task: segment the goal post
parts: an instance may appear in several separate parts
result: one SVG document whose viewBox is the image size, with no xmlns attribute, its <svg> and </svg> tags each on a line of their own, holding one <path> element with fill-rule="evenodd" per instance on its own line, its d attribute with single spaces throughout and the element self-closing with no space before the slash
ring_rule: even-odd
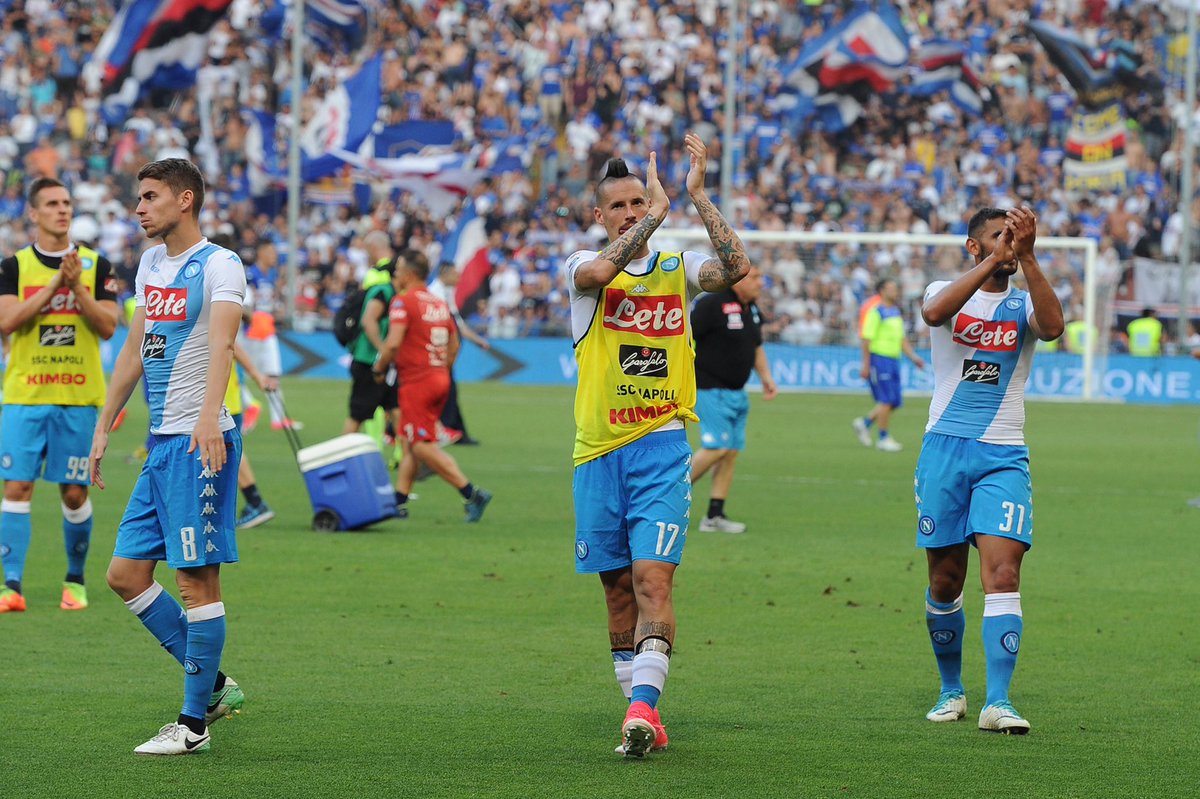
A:
<svg viewBox="0 0 1200 799">
<path fill-rule="evenodd" d="M 902 300 L 911 340 L 918 349 L 928 349 L 928 334 L 919 318 L 919 300 L 914 304 L 911 289 L 919 283 L 919 291 L 935 280 L 955 278 L 966 268 L 965 236 L 946 234 L 786 231 L 754 231 L 738 231 L 750 256 L 776 286 L 767 304 L 794 303 L 797 299 L 821 306 L 827 331 L 820 342 L 822 346 L 857 347 L 857 303 L 872 293 L 875 280 L 892 276 L 910 288 Z M 1034 387 L 1033 395 L 1088 400 L 1099 399 L 1098 379 L 1108 347 L 1112 300 L 1117 275 L 1099 275 L 1097 241 L 1085 237 L 1040 237 L 1036 243 L 1043 271 L 1059 294 L 1070 296 L 1063 308 L 1067 321 L 1082 319 L 1084 329 L 1082 353 L 1066 353 L 1061 340 L 1055 357 L 1063 371 L 1077 376 L 1067 379 L 1056 377 L 1052 386 Z M 660 228 L 651 241 L 656 250 L 712 252 L 707 233 L 703 228 Z M 804 295 L 813 280 L 840 284 L 844 300 L 830 304 Z M 1013 282 L 1023 286 L 1019 272 Z"/>
</svg>

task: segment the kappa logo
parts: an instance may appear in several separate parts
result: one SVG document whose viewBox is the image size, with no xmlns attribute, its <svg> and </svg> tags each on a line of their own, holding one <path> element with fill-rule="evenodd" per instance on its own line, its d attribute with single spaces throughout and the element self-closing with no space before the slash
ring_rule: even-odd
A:
<svg viewBox="0 0 1200 799">
<path fill-rule="evenodd" d="M 206 542 L 205 550 L 206 554 L 214 552 L 220 550 L 211 539 Z"/>
<path fill-rule="evenodd" d="M 924 535 L 931 535 L 935 530 L 936 525 L 932 517 L 926 515 L 919 518 L 918 529 Z"/>
<path fill-rule="evenodd" d="M 204 498 L 209 497 L 216 496 L 218 492 L 216 490 L 214 486 L 209 482 L 205 487 L 200 493 L 200 498 Z"/>
<path fill-rule="evenodd" d="M 649 288 L 643 284 L 636 284 L 628 293 L 637 295 L 649 293 Z"/>
<path fill-rule="evenodd" d="M 217 532 L 217 528 L 213 525 L 211 521 L 207 521 L 203 530 L 203 534 L 208 535 Z"/>
<path fill-rule="evenodd" d="M 167 340 L 166 335 L 151 333 L 145 333 L 141 352 L 143 360 L 159 360 L 164 359 Z"/>
<path fill-rule="evenodd" d="M 76 330 L 74 325 L 39 325 L 39 344 L 43 347 L 65 347 L 76 346 Z"/>
<path fill-rule="evenodd" d="M 640 377 L 666 377 L 668 373 L 667 353 L 665 349 L 622 344 L 619 348 L 619 359 L 622 370 L 626 375 Z"/>
<path fill-rule="evenodd" d="M 944 646 L 950 644 L 955 640 L 956 636 L 955 632 L 951 630 L 935 630 L 930 633 L 933 643 Z"/>
<path fill-rule="evenodd" d="M 208 516 L 215 515 L 217 511 L 214 505 L 210 502 L 206 502 L 201 512 L 201 516 Z"/>
<path fill-rule="evenodd" d="M 974 360 L 964 360 L 962 370 L 962 381 L 994 385 L 998 385 L 1001 374 L 1001 365 L 989 362 Z"/>
<path fill-rule="evenodd" d="M 1015 631 L 1009 631 L 1002 636 L 1001 643 L 1004 649 L 1011 654 L 1018 654 L 1020 643 L 1020 635 Z"/>
</svg>

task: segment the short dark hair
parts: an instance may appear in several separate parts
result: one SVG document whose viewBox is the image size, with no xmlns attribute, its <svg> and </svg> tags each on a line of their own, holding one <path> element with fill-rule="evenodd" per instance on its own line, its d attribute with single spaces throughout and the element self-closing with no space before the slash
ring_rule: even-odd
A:
<svg viewBox="0 0 1200 799">
<path fill-rule="evenodd" d="M 1157 312 L 1156 308 L 1149 306 L 1143 308 L 1141 315 L 1143 317 L 1148 317 L 1155 316 Z"/>
<path fill-rule="evenodd" d="M 66 188 L 64 183 L 55 178 L 49 177 L 39 177 L 30 184 L 27 195 L 27 201 L 30 206 L 37 207 L 37 200 L 38 196 L 43 190 L 56 187 Z"/>
<path fill-rule="evenodd" d="M 606 163 L 601 173 L 600 178 L 595 187 L 594 194 L 594 204 L 599 207 L 602 187 L 608 182 L 632 178 L 639 180 L 638 176 L 631 171 L 623 158 L 611 158 Z"/>
<path fill-rule="evenodd" d="M 401 256 L 405 268 L 411 272 L 423 282 L 427 282 L 430 268 L 428 257 L 423 253 L 417 250 L 412 249 L 408 249 Z"/>
<path fill-rule="evenodd" d="M 177 158 L 166 158 L 146 164 L 138 171 L 137 180 L 154 179 L 167 185 L 176 196 L 185 191 L 191 191 L 193 195 L 192 216 L 198 220 L 205 194 L 204 179 L 198 168 L 189 160 Z"/>
<path fill-rule="evenodd" d="M 977 211 L 970 219 L 968 223 L 968 237 L 977 240 L 987 222 L 994 219 L 1006 217 L 1008 212 L 1006 210 L 993 207 L 986 207 Z"/>
<path fill-rule="evenodd" d="M 894 283 L 895 279 L 891 277 L 880 277 L 875 284 L 875 293 L 880 294 L 885 286 L 890 283 Z"/>
</svg>

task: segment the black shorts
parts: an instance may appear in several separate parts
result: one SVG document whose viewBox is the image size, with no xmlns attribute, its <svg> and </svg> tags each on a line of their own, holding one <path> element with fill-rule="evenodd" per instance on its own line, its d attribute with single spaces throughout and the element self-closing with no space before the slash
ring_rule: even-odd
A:
<svg viewBox="0 0 1200 799">
<path fill-rule="evenodd" d="M 398 407 L 397 386 L 393 383 L 377 383 L 372 372 L 372 365 L 352 360 L 350 369 L 352 384 L 349 406 L 349 416 L 358 423 L 373 419 L 377 408 L 382 407 L 387 413 Z"/>
</svg>

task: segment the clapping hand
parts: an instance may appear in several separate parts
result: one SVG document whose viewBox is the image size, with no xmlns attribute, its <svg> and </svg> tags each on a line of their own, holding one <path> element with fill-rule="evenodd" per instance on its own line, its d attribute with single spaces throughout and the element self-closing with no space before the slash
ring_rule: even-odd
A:
<svg viewBox="0 0 1200 799">
<path fill-rule="evenodd" d="M 684 145 L 689 155 L 690 167 L 686 177 L 686 187 L 690 195 L 695 195 L 703 192 L 705 188 L 705 181 L 707 165 L 707 149 L 705 143 L 695 134 L 690 132 L 685 135 Z"/>
<path fill-rule="evenodd" d="M 1012 249 L 1017 259 L 1032 257 L 1034 244 L 1036 239 L 1036 217 L 1031 209 L 1025 207 L 1008 210 L 1005 226 L 1006 232 L 1011 232 Z"/>
<path fill-rule="evenodd" d="M 649 212 L 657 218 L 661 219 L 665 217 L 670 208 L 670 201 L 658 175 L 656 152 L 651 152 L 647 169 L 646 180 L 646 185 L 649 203 Z"/>
</svg>

